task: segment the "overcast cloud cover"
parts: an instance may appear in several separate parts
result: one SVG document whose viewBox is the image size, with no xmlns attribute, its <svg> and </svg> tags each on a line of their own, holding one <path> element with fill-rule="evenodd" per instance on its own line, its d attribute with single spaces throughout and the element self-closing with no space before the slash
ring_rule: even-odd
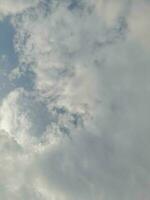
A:
<svg viewBox="0 0 150 200">
<path fill-rule="evenodd" d="M 0 0 L 0 200 L 137 200 L 150 200 L 150 121 L 150 35 L 150 0 Z"/>
</svg>

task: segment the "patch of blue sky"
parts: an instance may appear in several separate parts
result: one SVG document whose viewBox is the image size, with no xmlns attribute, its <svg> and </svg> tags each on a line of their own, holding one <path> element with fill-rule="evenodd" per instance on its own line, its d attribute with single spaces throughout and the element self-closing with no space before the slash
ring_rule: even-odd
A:
<svg viewBox="0 0 150 200">
<path fill-rule="evenodd" d="M 82 1 L 80 0 L 70 0 L 70 5 L 69 3 L 68 9 L 71 11 L 78 9 L 82 9 L 83 8 Z"/>
<path fill-rule="evenodd" d="M 20 87 L 24 88 L 24 89 L 29 91 L 33 90 L 34 84 L 35 75 L 34 74 L 32 71 L 27 70 L 27 71 L 23 73 L 17 78 L 12 81 L 15 86 L 16 87 Z"/>
<path fill-rule="evenodd" d="M 29 115 L 32 122 L 31 132 L 33 136 L 38 137 L 44 136 L 43 135 L 43 134 L 46 130 L 47 126 L 51 123 L 52 119 L 52 117 L 48 111 L 48 110 L 45 104 L 44 103 L 36 102 L 32 102 L 34 103 L 29 106 L 30 105 L 28 105 L 30 109 Z M 31 105 L 31 109 L 30 107 Z"/>
<path fill-rule="evenodd" d="M 13 46 L 13 41 L 15 34 L 15 30 L 12 25 L 8 16 L 2 21 L 0 21 L 0 100 L 1 100 L 12 90 L 19 87 L 22 87 L 27 90 L 31 90 L 33 88 L 34 76 L 32 72 L 28 70 L 25 72 L 20 74 L 20 76 L 19 76 L 14 79 L 13 80 L 9 78 L 10 73 L 17 67 L 19 66 L 18 57 L 17 53 L 15 51 L 14 44 Z"/>
<path fill-rule="evenodd" d="M 17 55 L 15 51 L 13 43 L 13 39 L 15 34 L 15 30 L 11 24 L 9 17 L 7 17 L 2 21 L 0 23 L 0 55 L 5 55 L 7 57 L 8 61 L 8 66 L 8 70 L 13 68 L 13 67 L 17 65 L 18 61 Z M 6 69 L 6 66 L 5 67 Z"/>
</svg>

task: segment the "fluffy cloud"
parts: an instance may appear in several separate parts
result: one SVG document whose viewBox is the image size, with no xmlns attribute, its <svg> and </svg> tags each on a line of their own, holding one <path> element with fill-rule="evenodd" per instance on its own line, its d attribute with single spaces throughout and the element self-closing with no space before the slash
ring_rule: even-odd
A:
<svg viewBox="0 0 150 200">
<path fill-rule="evenodd" d="M 129 9 L 137 6 L 134 0 L 131 8 L 131 3 L 116 0 L 100 1 L 89 0 L 75 1 L 66 0 L 62 1 L 42 1 L 34 7 L 12 17 L 12 23 L 16 31 L 14 45 L 19 57 L 19 65 L 9 78 L 15 79 L 20 73 L 25 74 L 29 69 L 34 75 L 34 86 L 30 91 L 20 88 L 11 91 L 2 102 L 0 108 L 0 121 L 1 139 L 0 146 L 1 156 L 0 165 L 1 187 L 0 194 L 4 200 L 10 199 L 61 200 L 117 200 L 122 199 L 126 200 L 149 199 L 150 171 L 149 146 L 149 102 L 150 98 L 149 91 L 149 65 L 150 61 L 146 48 L 141 47 L 135 38 L 139 33 L 132 22 L 135 10 Z"/>
<path fill-rule="evenodd" d="M 117 22 L 112 29 L 106 28 L 104 23 L 92 7 L 92 4 L 83 2 L 84 9 L 81 7 L 76 5 L 71 9 L 69 0 L 55 5 L 49 4 L 49 14 L 45 15 L 45 11 L 41 10 L 41 6 L 38 7 L 30 13 L 30 11 L 25 13 L 20 20 L 15 19 L 14 24 L 17 30 L 16 41 L 15 45 L 20 55 L 20 62 L 30 66 L 36 75 L 36 82 L 35 86 L 41 94 L 47 97 L 55 98 L 55 105 L 58 101 L 58 106 L 65 107 L 72 112 L 78 112 L 85 113 L 85 107 L 90 106 L 92 111 L 97 102 L 100 101 L 100 95 L 96 92 L 98 86 L 100 92 L 101 78 L 98 78 L 98 69 L 102 64 L 105 52 L 103 50 L 103 46 L 105 48 L 123 37 L 126 27 L 124 20 L 124 18 Z M 95 25 L 96 20 L 98 25 L 96 27 Z M 51 101 L 49 105 L 52 105 Z"/>
</svg>

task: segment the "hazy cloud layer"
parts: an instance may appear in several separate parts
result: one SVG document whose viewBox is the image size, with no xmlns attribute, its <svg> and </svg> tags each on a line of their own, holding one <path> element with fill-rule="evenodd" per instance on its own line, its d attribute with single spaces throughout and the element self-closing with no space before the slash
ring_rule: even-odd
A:
<svg viewBox="0 0 150 200">
<path fill-rule="evenodd" d="M 4 68 L 4 57 L 7 61 L 7 55 L 1 55 L 0 78 L 5 78 L 10 85 L 8 90 L 0 88 L 4 94 L 0 101 L 0 199 L 7 200 L 27 200 L 121 200 L 137 200 L 143 199 L 148 200 L 150 196 L 149 188 L 150 184 L 149 133 L 150 103 L 150 82 L 149 78 L 150 68 L 148 27 L 150 2 L 145 0 L 140 1 L 130 0 L 126 1 L 114 0 L 61 0 L 44 0 L 39 1 L 11 0 L 4 2 L 0 1 L 0 13 L 3 19 L 8 16 L 16 32 L 12 39 L 17 57 L 17 66 Z"/>
<path fill-rule="evenodd" d="M 32 7 L 38 3 L 38 0 L 25 0 L 27 1 L 21 0 L 5 0 L 7 1 L 0 0 L 0 17 L 2 18 L 8 15 L 15 15 L 22 12 L 23 11 L 28 8 Z"/>
</svg>

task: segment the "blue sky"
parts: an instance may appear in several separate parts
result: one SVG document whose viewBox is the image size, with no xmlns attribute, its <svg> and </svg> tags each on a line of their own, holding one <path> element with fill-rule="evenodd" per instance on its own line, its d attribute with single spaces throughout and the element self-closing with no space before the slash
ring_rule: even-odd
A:
<svg viewBox="0 0 150 200">
<path fill-rule="evenodd" d="M 149 189 L 150 183 L 149 135 L 150 101 L 150 65 L 150 41 L 149 36 L 150 2 L 145 0 L 106 0 L 50 0 L 0 0 L 0 200 L 27 200 L 133 200 L 150 199 L 150 193 Z"/>
<path fill-rule="evenodd" d="M 10 21 L 11 19 L 10 17 L 6 17 L 5 19 L 0 22 L 0 41 L 1 47 L 0 45 L 1 64 L 1 72 L 0 76 L 1 90 L 1 95 L 0 93 L 1 98 L 8 94 L 11 90 L 16 88 L 17 87 L 22 87 L 28 90 L 31 90 L 33 86 L 34 75 L 33 74 L 30 70 L 26 70 L 26 72 L 21 74 L 20 75 L 20 76 L 13 80 L 10 80 L 9 75 L 14 70 L 18 68 L 19 66 L 18 56 L 14 46 L 15 29 L 14 28 Z"/>
<path fill-rule="evenodd" d="M 4 20 L 0 22 L 0 41 L 1 45 L 0 52 L 2 56 L 3 54 L 7 56 L 8 58 L 8 60 L 13 66 L 17 64 L 17 58 L 13 44 L 13 38 L 15 34 L 15 30 L 12 25 L 11 26 L 10 20 L 9 18 L 5 18 Z"/>
</svg>

